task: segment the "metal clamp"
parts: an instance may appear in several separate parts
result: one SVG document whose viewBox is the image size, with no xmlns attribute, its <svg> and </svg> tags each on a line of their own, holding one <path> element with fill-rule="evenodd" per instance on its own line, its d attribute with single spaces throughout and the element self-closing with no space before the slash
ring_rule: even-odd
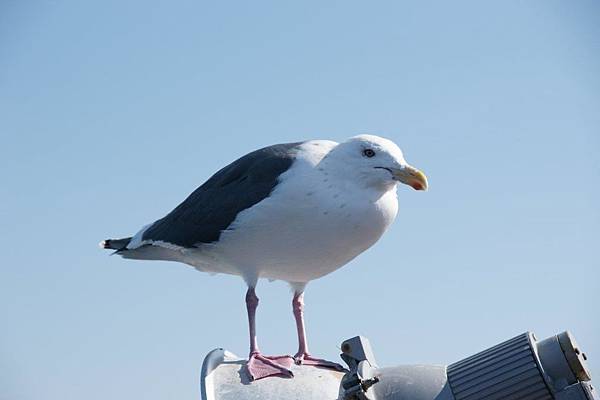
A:
<svg viewBox="0 0 600 400">
<path fill-rule="evenodd" d="M 345 361 L 348 366 L 350 371 L 346 374 L 342 380 L 342 386 L 344 390 L 344 400 L 376 400 L 373 391 L 368 392 L 370 387 L 379 382 L 379 378 L 376 375 L 377 365 L 368 339 L 361 336 L 357 336 L 343 342 L 341 346 L 342 351 L 341 358 Z"/>
</svg>

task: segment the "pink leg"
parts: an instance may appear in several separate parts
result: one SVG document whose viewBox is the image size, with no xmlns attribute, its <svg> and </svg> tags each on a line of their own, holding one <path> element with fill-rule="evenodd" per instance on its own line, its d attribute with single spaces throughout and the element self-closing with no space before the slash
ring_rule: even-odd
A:
<svg viewBox="0 0 600 400">
<path fill-rule="evenodd" d="M 293 311 L 296 322 L 299 346 L 298 351 L 294 357 L 296 364 L 301 364 L 314 366 L 328 368 L 340 371 L 345 371 L 345 369 L 339 364 L 322 359 L 316 358 L 311 355 L 308 350 L 304 320 L 304 307 L 303 292 L 295 293 L 292 301 Z"/>
<path fill-rule="evenodd" d="M 257 342 L 255 320 L 256 311 L 259 301 L 257 296 L 253 287 L 249 287 L 246 296 L 246 303 L 248 315 L 250 342 L 250 353 L 247 365 L 247 369 L 252 380 L 256 380 L 270 376 L 276 376 L 291 377 L 294 375 L 289 368 L 292 366 L 292 360 L 290 356 L 265 356 L 260 353 Z"/>
</svg>

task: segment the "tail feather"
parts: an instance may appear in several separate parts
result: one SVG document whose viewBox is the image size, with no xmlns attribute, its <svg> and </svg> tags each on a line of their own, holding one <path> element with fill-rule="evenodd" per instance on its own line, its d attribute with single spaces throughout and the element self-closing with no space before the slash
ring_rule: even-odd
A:
<svg viewBox="0 0 600 400">
<path fill-rule="evenodd" d="M 124 250 L 125 250 L 127 246 L 130 242 L 132 238 L 128 237 L 129 238 L 115 239 L 107 239 L 100 242 L 100 247 L 106 249 L 110 249 L 119 251 Z"/>
</svg>

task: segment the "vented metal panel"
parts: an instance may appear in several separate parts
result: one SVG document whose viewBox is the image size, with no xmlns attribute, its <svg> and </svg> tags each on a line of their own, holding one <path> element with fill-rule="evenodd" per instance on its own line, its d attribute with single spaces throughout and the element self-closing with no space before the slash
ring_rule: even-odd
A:
<svg viewBox="0 0 600 400">
<path fill-rule="evenodd" d="M 529 333 L 526 333 L 453 364 L 449 366 L 447 371 L 449 383 L 456 400 L 552 400 L 553 398 L 542 376 L 530 343 Z"/>
</svg>

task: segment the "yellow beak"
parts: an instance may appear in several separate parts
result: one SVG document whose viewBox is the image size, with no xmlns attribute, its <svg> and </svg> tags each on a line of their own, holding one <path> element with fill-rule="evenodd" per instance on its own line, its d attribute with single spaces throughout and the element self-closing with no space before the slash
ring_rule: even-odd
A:
<svg viewBox="0 0 600 400">
<path fill-rule="evenodd" d="M 428 190 L 428 183 L 427 178 L 425 174 L 419 170 L 409 165 L 407 165 L 401 168 L 395 168 L 391 169 L 392 174 L 395 180 L 410 186 L 416 190 Z"/>
</svg>

